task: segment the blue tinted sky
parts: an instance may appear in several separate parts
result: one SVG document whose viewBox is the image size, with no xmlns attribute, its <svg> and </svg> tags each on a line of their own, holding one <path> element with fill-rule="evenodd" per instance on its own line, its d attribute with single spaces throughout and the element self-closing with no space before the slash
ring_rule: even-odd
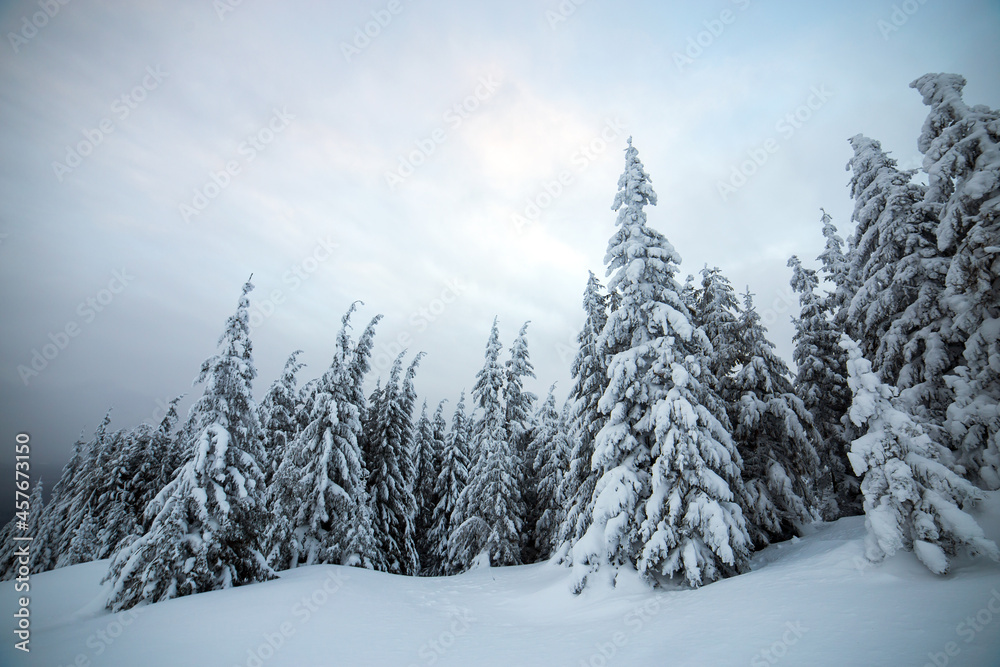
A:
<svg viewBox="0 0 1000 667">
<path fill-rule="evenodd" d="M 751 288 L 780 353 L 791 357 L 787 257 L 797 252 L 809 265 L 821 249 L 820 206 L 830 212 L 845 237 L 851 231 L 846 139 L 859 132 L 880 139 L 905 168 L 920 167 L 916 139 L 927 111 L 908 83 L 927 71 L 954 71 L 967 76 L 966 101 L 1000 106 L 1000 11 L 996 2 L 848 2 L 811 4 L 763 2 L 563 2 L 546 2 L 243 2 L 229 10 L 220 2 L 70 2 L 42 20 L 38 2 L 4 3 L 0 16 L 5 42 L 0 48 L 0 191 L 1 437 L 31 432 L 39 462 L 62 463 L 81 428 L 91 432 L 110 405 L 116 427 L 154 420 L 163 401 L 185 392 L 214 344 L 250 272 L 257 286 L 254 339 L 261 394 L 294 348 L 305 349 L 303 380 L 320 374 L 328 362 L 341 314 L 355 298 L 365 300 L 357 325 L 381 312 L 376 364 L 384 375 L 397 342 L 428 352 L 417 378 L 419 392 L 433 403 L 471 386 L 495 314 L 506 348 L 525 319 L 538 380 L 530 387 L 542 395 L 553 380 L 568 389 L 572 339 L 582 322 L 581 297 L 589 268 L 603 278 L 603 256 L 614 222 L 613 200 L 627 136 L 632 136 L 660 199 L 647 215 L 684 257 L 681 277 L 718 264 L 739 289 Z M 773 149 L 744 185 L 722 198 L 717 184 L 765 144 Z M 65 343 L 38 374 L 23 379 L 17 367 L 30 365 L 34 349 Z M 393 188 L 386 181 L 403 157 L 421 163 Z M 196 191 L 211 195 L 196 215 L 180 210 L 197 202 Z M 345 49 L 365 27 L 375 36 Z M 68 166 L 81 141 L 89 154 Z M 799 110 L 796 126 L 778 122 Z"/>
</svg>

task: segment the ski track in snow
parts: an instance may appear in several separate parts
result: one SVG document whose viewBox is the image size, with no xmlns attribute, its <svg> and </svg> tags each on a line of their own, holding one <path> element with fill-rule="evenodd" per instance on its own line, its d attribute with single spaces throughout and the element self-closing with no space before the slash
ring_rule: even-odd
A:
<svg viewBox="0 0 1000 667">
<path fill-rule="evenodd" d="M 101 584 L 107 560 L 61 569 L 31 577 L 31 654 L 16 651 L 9 633 L 0 652 L 2 665 L 170 667 L 375 666 L 646 666 L 799 665 L 980 666 L 1000 665 L 1000 615 L 989 608 L 1000 609 L 1000 564 L 984 559 L 956 558 L 948 576 L 934 576 L 909 553 L 900 553 L 880 565 L 869 565 L 863 557 L 864 517 L 853 517 L 812 527 L 806 537 L 774 545 L 754 555 L 751 572 L 697 589 L 650 589 L 633 572 L 622 573 L 614 590 L 597 577 L 579 597 L 570 594 L 570 570 L 549 563 L 507 568 L 485 568 L 446 578 L 411 578 L 336 566 L 314 566 L 283 573 L 278 581 L 186 597 L 119 614 L 106 612 Z M 975 513 L 989 538 L 1000 541 L 1000 492 L 994 492 Z M 3 599 L 14 601 L 13 582 L 3 582 Z"/>
</svg>

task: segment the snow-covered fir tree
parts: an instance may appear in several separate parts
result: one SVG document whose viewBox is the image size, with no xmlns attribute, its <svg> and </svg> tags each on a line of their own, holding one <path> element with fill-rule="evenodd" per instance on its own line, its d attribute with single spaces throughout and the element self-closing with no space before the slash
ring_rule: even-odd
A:
<svg viewBox="0 0 1000 667">
<path fill-rule="evenodd" d="M 19 509 L 14 516 L 0 531 L 0 577 L 0 581 L 12 579 L 17 576 L 20 563 L 17 550 L 23 544 L 13 538 L 17 536 L 30 536 L 35 540 L 43 535 L 42 530 L 45 507 L 43 496 L 43 486 L 42 479 L 38 478 L 28 498 L 28 510 Z M 30 554 L 27 565 L 30 573 L 31 558 Z M 41 548 L 40 544 L 34 547 Z M 33 553 L 33 549 L 28 550 Z"/>
<path fill-rule="evenodd" d="M 376 553 L 366 484 L 368 475 L 360 445 L 362 412 L 365 408 L 362 384 L 368 371 L 375 329 L 382 316 L 374 317 L 355 343 L 350 336 L 350 319 L 357 306 L 355 302 L 343 316 L 331 365 L 311 387 L 310 411 L 306 424 L 289 445 L 268 494 L 268 506 L 273 519 L 266 536 L 268 561 L 277 571 L 317 562 L 372 567 L 381 564 Z"/>
<path fill-rule="evenodd" d="M 832 284 L 832 289 L 824 299 L 824 306 L 838 329 L 851 328 L 847 318 L 849 305 L 857 289 L 850 270 L 850 264 L 844 250 L 844 241 L 839 235 L 830 215 L 821 208 L 821 231 L 825 241 L 824 251 L 816 258 L 821 262 L 822 278 Z"/>
<path fill-rule="evenodd" d="M 961 352 L 955 368 L 945 379 L 954 394 L 944 423 L 969 477 L 989 489 L 1000 488 L 1000 312 L 1000 198 L 1000 113 L 983 105 L 967 106 L 962 95 L 966 80 L 959 75 L 930 73 L 909 84 L 919 92 L 930 110 L 917 143 L 929 181 L 924 201 L 936 209 L 940 222 L 937 232 L 938 249 L 950 257 L 943 300 L 952 320 L 948 342 Z"/>
<path fill-rule="evenodd" d="M 739 302 L 730 282 L 718 267 L 706 267 L 701 270 L 702 284 L 692 292 L 695 304 L 693 314 L 695 322 L 702 328 L 712 345 L 712 353 L 708 361 L 711 372 L 711 376 L 721 381 L 732 372 L 737 362 L 737 355 L 736 345 L 742 333 L 738 325 Z"/>
<path fill-rule="evenodd" d="M 736 354 L 737 370 L 722 381 L 722 394 L 729 407 L 734 439 L 742 456 L 745 493 L 744 511 L 751 536 L 759 547 L 801 533 L 800 527 L 817 519 L 812 510 L 818 503 L 816 486 L 821 464 L 814 445 L 820 438 L 812 423 L 812 416 L 794 392 L 789 370 L 782 359 L 777 356 L 754 307 L 751 294 L 747 293 L 737 327 L 742 336 Z M 826 513 L 831 516 L 837 513 L 833 506 Z"/>
<path fill-rule="evenodd" d="M 533 438 L 526 451 L 527 457 L 531 462 L 531 477 L 530 481 L 531 497 L 525 520 L 526 533 L 532 540 L 522 552 L 527 563 L 547 559 L 555 549 L 558 532 L 565 510 L 558 493 L 570 453 L 566 429 L 561 414 L 557 411 L 553 383 L 535 417 L 536 427 Z"/>
<path fill-rule="evenodd" d="M 107 607 L 114 611 L 204 591 L 222 589 L 268 579 L 274 576 L 259 549 L 259 539 L 268 523 L 264 503 L 264 478 L 258 462 L 263 458 L 259 423 L 252 393 L 252 381 L 256 375 L 249 332 L 249 292 L 254 288 L 249 280 L 244 285 L 235 314 L 229 318 L 219 342 L 220 351 L 204 362 L 196 382 L 205 385 L 204 395 L 192 406 L 188 422 L 201 431 L 192 457 L 144 510 L 152 518 L 149 530 L 142 536 L 125 538 L 114 552 L 105 581 L 111 581 Z"/>
<path fill-rule="evenodd" d="M 265 482 L 270 485 L 278 468 L 282 461 L 289 444 L 297 432 L 299 425 L 296 416 L 298 408 L 298 393 L 296 385 L 296 375 L 305 365 L 297 360 L 302 351 L 298 349 L 290 354 L 279 377 L 274 381 L 261 401 L 258 411 L 261 424 L 266 463 L 264 466 Z"/>
<path fill-rule="evenodd" d="M 531 437 L 532 415 L 537 397 L 524 389 L 523 384 L 526 377 L 535 378 L 534 369 L 529 356 L 526 333 L 529 322 L 524 322 L 509 351 L 509 358 L 505 363 L 505 381 L 503 389 L 503 402 L 505 409 L 505 421 L 512 446 L 518 454 L 522 455 Z"/>
<path fill-rule="evenodd" d="M 453 574 L 460 568 L 451 562 L 449 555 L 450 536 L 455 527 L 452 523 L 452 518 L 462 493 L 467 483 L 470 468 L 469 449 L 469 436 L 470 426 L 465 413 L 465 393 L 463 389 L 452 419 L 452 424 L 444 442 L 439 473 L 436 481 L 434 493 L 438 500 L 433 512 L 433 522 L 429 534 L 429 540 L 432 546 L 431 573 L 436 574 Z M 435 433 L 439 429 L 435 415 Z"/>
<path fill-rule="evenodd" d="M 934 573 L 943 574 L 949 569 L 949 558 L 963 551 L 976 555 L 980 553 L 1000 561 L 1000 550 L 985 535 L 973 517 L 966 512 L 984 493 L 951 469 L 952 457 L 950 450 L 932 440 L 924 430 L 898 403 L 896 389 L 883 383 L 863 356 L 857 343 L 845 335 L 841 342 L 848 354 L 849 383 L 853 393 L 850 417 L 863 433 L 851 443 L 850 459 L 856 473 L 861 476 L 866 520 L 866 556 L 875 563 L 901 550 L 911 550 Z"/>
<path fill-rule="evenodd" d="M 689 309 L 679 295 L 680 288 L 674 277 L 681 259 L 667 239 L 647 225 L 644 207 L 658 200 L 630 138 L 625 163 L 612 209 L 618 211 L 617 230 L 610 240 L 606 257 L 610 292 L 618 296 L 598 343 L 609 357 L 609 384 L 598 406 L 609 417 L 596 439 L 593 462 L 601 476 L 595 488 L 591 525 L 572 549 L 577 591 L 594 571 L 605 566 L 612 575 L 620 566 L 635 567 L 647 578 L 676 577 L 696 586 L 745 569 L 751 544 L 737 497 L 740 487 L 740 457 L 728 433 L 701 400 L 707 368 L 704 354 L 712 348 L 703 331 L 693 326 Z"/>
<path fill-rule="evenodd" d="M 598 340 L 607 320 L 608 296 L 604 294 L 600 283 L 592 272 L 588 272 L 588 280 L 584 294 L 583 305 L 586 317 L 583 327 L 577 337 L 579 347 L 571 367 L 572 384 L 567 401 L 570 405 L 570 421 L 568 435 L 571 448 L 568 465 L 557 495 L 565 505 L 566 510 L 557 538 L 559 545 L 570 545 L 582 537 L 590 523 L 593 494 L 598 475 L 591 465 L 594 448 L 594 439 L 605 423 L 606 417 L 599 408 L 598 403 L 607 386 L 607 367 L 603 352 L 598 345 Z M 571 552 L 565 547 L 563 557 L 568 558 Z"/>
<path fill-rule="evenodd" d="M 64 557 L 60 559 L 60 566 L 65 567 L 98 560 L 101 549 L 101 543 L 98 536 L 98 526 L 95 521 L 92 513 L 87 513 L 80 524 L 76 526 L 72 534 L 68 549 Z"/>
<path fill-rule="evenodd" d="M 519 542 L 524 512 L 521 486 L 522 468 L 520 455 L 512 445 L 506 428 L 505 411 L 502 399 L 506 377 L 499 360 L 500 346 L 497 319 L 494 320 L 486 350 L 484 366 L 478 373 L 473 395 L 483 414 L 474 429 L 472 456 L 474 460 L 467 485 L 460 496 L 451 520 L 454 527 L 449 542 L 449 562 L 458 570 L 466 569 L 478 560 L 488 559 L 491 565 L 512 565 L 521 563 Z"/>
<path fill-rule="evenodd" d="M 854 323 L 852 330 L 864 354 L 883 381 L 899 388 L 911 411 L 930 429 L 942 423 L 948 400 L 943 376 L 954 364 L 956 355 L 948 346 L 950 318 L 941 300 L 950 259 L 937 248 L 937 220 L 933 206 L 923 201 L 928 188 L 912 181 L 912 172 L 897 170 L 895 161 L 882 150 L 880 143 L 860 134 L 850 139 L 854 154 L 848 166 L 853 172 L 850 187 L 855 206 L 853 218 L 858 224 L 849 258 L 851 281 L 859 287 L 850 304 L 847 321 Z"/>
<path fill-rule="evenodd" d="M 373 397 L 370 420 L 363 438 L 363 451 L 369 472 L 368 489 L 371 508 L 373 533 L 376 546 L 388 572 L 415 576 L 419 569 L 419 556 L 416 549 L 414 521 L 416 513 L 413 485 L 415 478 L 412 444 L 412 413 L 415 396 L 413 390 L 413 378 L 423 352 L 416 355 L 404 375 L 402 366 L 404 351 L 396 359 L 385 387 Z"/>
<path fill-rule="evenodd" d="M 427 413 L 427 405 L 425 400 L 422 407 L 420 416 L 413 430 L 413 449 L 415 478 L 414 493 L 415 507 L 414 528 L 421 573 L 431 571 L 432 547 L 429 538 L 429 531 L 433 521 L 433 512 L 438 500 L 434 496 L 441 451 L 437 448 L 431 420 Z"/>
<path fill-rule="evenodd" d="M 817 294 L 818 278 L 815 271 L 802 266 L 798 258 L 794 256 L 787 261 L 792 270 L 791 286 L 799 299 L 799 315 L 794 319 L 793 356 L 797 369 L 795 376 L 794 390 L 811 414 L 822 441 L 817 449 L 824 469 L 830 476 L 829 482 L 837 505 L 841 514 L 857 514 L 860 510 L 858 482 L 851 474 L 847 459 L 848 439 L 842 419 L 850 405 L 850 392 L 847 384 L 843 350 L 839 348 L 839 332 L 830 318 L 824 299 Z M 826 515 L 826 519 L 831 520 L 837 517 Z"/>
</svg>

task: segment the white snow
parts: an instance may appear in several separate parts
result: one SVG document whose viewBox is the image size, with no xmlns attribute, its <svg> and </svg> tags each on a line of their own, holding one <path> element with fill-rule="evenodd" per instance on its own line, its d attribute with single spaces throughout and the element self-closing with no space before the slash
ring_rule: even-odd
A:
<svg viewBox="0 0 1000 667">
<path fill-rule="evenodd" d="M 877 566 L 864 560 L 864 518 L 854 517 L 816 527 L 800 540 L 773 545 L 754 556 L 751 572 L 697 589 L 651 589 L 632 572 L 620 572 L 615 590 L 595 579 L 579 597 L 569 593 L 570 570 L 553 564 L 478 569 L 452 578 L 412 578 L 338 566 L 309 566 L 282 573 L 281 580 L 175 599 L 113 615 L 103 610 L 100 582 L 107 560 L 61 569 L 31 577 L 31 654 L 14 651 L 10 631 L 0 650 L 0 664 L 58 667 L 71 665 L 225 667 L 318 666 L 530 666 L 797 665 L 924 665 L 975 666 L 1000 664 L 1000 586 L 1000 565 L 986 559 L 954 558 L 948 576 L 935 576 L 912 553 L 900 552 Z M 990 539 L 1000 539 L 1000 492 L 993 492 L 977 514 Z M 14 582 L 3 582 L 0 595 L 12 601 Z"/>
</svg>

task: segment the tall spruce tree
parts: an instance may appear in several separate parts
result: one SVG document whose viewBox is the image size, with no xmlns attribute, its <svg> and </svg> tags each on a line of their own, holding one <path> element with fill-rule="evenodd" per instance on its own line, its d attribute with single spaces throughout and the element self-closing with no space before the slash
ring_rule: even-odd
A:
<svg viewBox="0 0 1000 667">
<path fill-rule="evenodd" d="M 745 491 L 744 511 L 751 536 L 759 546 L 800 534 L 802 525 L 815 521 L 813 508 L 818 505 L 816 478 L 821 466 L 814 444 L 820 438 L 812 423 L 812 417 L 802 401 L 794 393 L 789 370 L 768 339 L 749 292 L 744 295 L 744 305 L 736 327 L 741 336 L 735 359 L 739 369 L 722 381 L 722 394 L 729 407 L 734 439 L 742 456 Z M 827 510 L 828 515 L 836 515 L 835 505 Z"/>
<path fill-rule="evenodd" d="M 692 326 L 690 310 L 679 294 L 681 288 L 674 279 L 680 259 L 671 244 L 658 232 L 647 226 L 644 207 L 658 200 L 630 138 L 623 172 L 612 209 L 618 211 L 617 232 L 611 237 L 605 259 L 610 280 L 608 290 L 618 298 L 598 342 L 609 359 L 609 384 L 598 406 L 609 417 L 596 439 L 593 461 L 601 476 L 595 488 L 591 525 L 572 549 L 577 591 L 582 589 L 591 573 L 600 568 L 636 567 L 648 579 L 676 576 L 695 586 L 744 569 L 748 561 L 750 541 L 737 499 L 740 483 L 740 458 L 729 435 L 701 399 L 705 395 L 706 353 L 712 348 L 702 329 Z"/>
<path fill-rule="evenodd" d="M 434 493 L 437 477 L 440 453 L 437 449 L 431 420 L 427 413 L 427 405 L 425 400 L 422 407 L 420 416 L 413 430 L 413 450 L 415 477 L 414 491 L 415 509 L 414 526 L 416 546 L 420 562 L 421 574 L 431 571 L 432 552 L 429 533 L 433 518 L 433 512 L 437 502 Z"/>
<path fill-rule="evenodd" d="M 252 381 L 256 375 L 249 332 L 249 292 L 254 288 L 249 279 L 244 285 L 236 313 L 229 318 L 219 342 L 220 352 L 206 360 L 196 381 L 205 385 L 204 395 L 192 406 L 189 422 L 201 431 L 193 455 L 170 482 L 145 509 L 146 515 L 155 517 L 144 536 L 122 541 L 113 555 L 106 581 L 112 582 L 107 607 L 114 611 L 204 591 L 221 589 L 265 580 L 274 577 L 257 545 L 267 523 L 264 501 L 264 479 L 259 463 L 263 457 L 259 423 L 252 393 Z"/>
<path fill-rule="evenodd" d="M 299 426 L 296 416 L 298 408 L 298 394 L 296 386 L 296 375 L 305 365 L 297 360 L 302 351 L 297 350 L 290 354 L 279 377 L 274 381 L 259 405 L 259 417 L 262 427 L 262 435 L 265 454 L 265 463 L 264 468 L 266 485 L 270 485 L 282 461 L 290 443 L 298 431 Z"/>
<path fill-rule="evenodd" d="M 512 448 L 519 454 L 522 454 L 531 438 L 532 415 L 537 397 L 524 389 L 523 384 L 526 377 L 535 378 L 534 369 L 529 356 L 526 333 L 529 322 L 524 322 L 509 351 L 509 358 L 505 363 L 505 381 L 503 389 L 503 402 L 505 410 L 505 421 Z"/>
<path fill-rule="evenodd" d="M 557 538 L 559 544 L 568 546 L 580 539 L 590 524 L 593 495 L 598 476 L 591 464 L 594 448 L 594 439 L 607 419 L 597 405 L 607 386 L 607 367 L 605 357 L 598 345 L 598 340 L 607 320 L 608 296 L 604 294 L 600 283 L 592 272 L 588 272 L 588 280 L 584 294 L 583 305 L 586 317 L 583 327 L 577 337 L 579 348 L 571 367 L 572 385 L 567 399 L 570 406 L 569 443 L 571 447 L 568 467 L 560 485 L 558 496 L 565 505 L 566 511 Z M 564 547 L 564 557 L 569 558 L 570 550 Z"/>
<path fill-rule="evenodd" d="M 302 421 L 306 424 L 290 443 L 268 493 L 268 507 L 274 519 L 268 529 L 266 540 L 268 562 L 277 570 L 318 563 L 356 565 L 371 568 L 381 564 L 375 549 L 367 488 L 368 474 L 359 440 L 362 432 L 361 415 L 365 407 L 362 384 L 368 371 L 375 328 L 382 316 L 373 317 L 355 344 L 349 335 L 350 318 L 357 307 L 355 302 L 343 316 L 331 365 L 311 388 L 310 411 Z"/>
<path fill-rule="evenodd" d="M 565 423 L 556 408 L 553 383 L 535 418 L 536 427 L 534 437 L 527 449 L 527 457 L 531 462 L 531 477 L 529 487 L 531 491 L 531 500 L 528 506 L 525 524 L 528 529 L 524 533 L 530 537 L 530 542 L 522 552 L 525 562 L 534 562 L 549 558 L 555 549 L 558 532 L 565 510 L 558 494 L 570 452 Z"/>
<path fill-rule="evenodd" d="M 1000 488 L 1000 361 L 1000 251 L 1000 146 L 1000 112 L 982 105 L 968 106 L 961 95 L 967 80 L 957 74 L 926 74 L 911 83 L 930 110 L 918 142 L 929 181 L 924 201 L 938 212 L 937 242 L 939 250 L 950 257 L 943 298 L 952 322 L 947 341 L 955 357 L 955 368 L 944 378 L 953 393 L 944 424 L 969 478 L 989 489 Z"/>
<path fill-rule="evenodd" d="M 419 556 L 416 549 L 414 525 L 416 510 L 413 488 L 415 477 L 412 447 L 413 376 L 423 353 L 417 354 L 403 376 L 402 364 L 405 350 L 396 359 L 392 367 L 389 380 L 373 401 L 373 417 L 364 438 L 364 454 L 369 470 L 368 489 L 372 511 L 372 524 L 376 547 L 384 560 L 387 572 L 414 575 L 419 571 Z"/>
<path fill-rule="evenodd" d="M 949 260 L 937 247 L 937 218 L 933 207 L 924 201 L 927 187 L 912 181 L 912 171 L 898 171 L 895 161 L 883 151 L 879 142 L 857 134 L 850 141 L 855 154 L 847 165 L 853 172 L 850 187 L 855 206 L 853 217 L 859 230 L 850 257 L 851 281 L 859 287 L 850 304 L 848 317 L 863 353 L 884 382 L 899 387 L 901 397 L 926 428 L 934 429 L 943 422 L 948 392 L 942 376 L 954 365 L 955 359 L 947 344 L 950 319 L 942 300 Z"/>
<path fill-rule="evenodd" d="M 791 287 L 799 296 L 800 315 L 794 319 L 793 356 L 797 369 L 794 385 L 795 392 L 810 412 L 821 439 L 818 452 L 840 513 L 847 515 L 860 513 L 860 505 L 858 481 L 851 474 L 847 459 L 848 439 L 842 419 L 850 405 L 850 394 L 847 385 L 843 351 L 838 348 L 840 333 L 829 317 L 824 299 L 817 294 L 818 279 L 815 271 L 802 266 L 798 258 L 794 256 L 787 261 L 792 270 Z M 828 514 L 824 517 L 829 520 L 837 518 Z"/>
<path fill-rule="evenodd" d="M 435 496 L 439 499 L 433 513 L 433 524 L 430 530 L 430 541 L 433 546 L 432 566 L 434 574 L 453 574 L 462 565 L 453 563 L 448 555 L 451 535 L 455 527 L 452 522 L 452 518 L 468 480 L 470 468 L 469 449 L 469 433 L 470 427 L 465 412 L 465 394 L 463 389 L 453 416 L 451 428 L 446 437 L 442 451 L 440 470 L 435 485 Z"/>
<path fill-rule="evenodd" d="M 505 411 L 502 399 L 505 382 L 505 374 L 499 362 L 500 344 L 497 322 L 495 318 L 486 350 L 484 366 L 478 373 L 473 395 L 483 413 L 474 430 L 472 451 L 474 460 L 468 483 L 459 499 L 452 517 L 453 531 L 449 541 L 449 562 L 459 570 L 468 568 L 476 561 L 486 559 L 493 565 L 515 565 L 521 562 L 519 541 L 524 513 L 521 484 L 522 472 L 521 457 L 511 443 L 506 427 Z"/>
</svg>

